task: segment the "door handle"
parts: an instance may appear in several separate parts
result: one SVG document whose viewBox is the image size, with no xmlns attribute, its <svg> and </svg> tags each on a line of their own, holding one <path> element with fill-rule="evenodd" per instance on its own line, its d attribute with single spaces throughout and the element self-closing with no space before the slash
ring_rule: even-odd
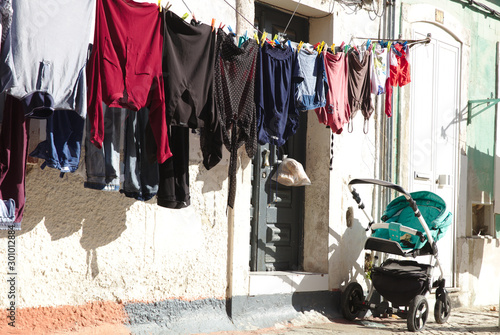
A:
<svg viewBox="0 0 500 335">
<path fill-rule="evenodd" d="M 431 178 L 431 173 L 427 173 L 414 171 L 414 179 L 426 180 L 430 180 Z"/>
<path fill-rule="evenodd" d="M 262 168 L 269 167 L 270 165 L 269 158 L 270 154 L 270 150 L 268 149 L 262 150 L 263 158 Z"/>
</svg>

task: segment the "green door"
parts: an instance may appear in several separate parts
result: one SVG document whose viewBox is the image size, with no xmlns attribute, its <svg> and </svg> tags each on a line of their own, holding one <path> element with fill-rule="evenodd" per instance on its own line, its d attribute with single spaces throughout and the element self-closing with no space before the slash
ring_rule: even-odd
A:
<svg viewBox="0 0 500 335">
<path fill-rule="evenodd" d="M 259 146 L 257 153 L 253 160 L 253 168 L 251 212 L 251 254 L 250 267 L 252 271 L 278 271 L 301 270 L 302 240 L 302 233 L 304 213 L 304 187 L 290 187 L 279 184 L 271 179 L 281 161 L 285 155 L 298 161 L 305 166 L 305 160 L 307 113 L 301 113 L 300 126 L 298 132 L 281 147 L 268 144 Z M 260 30 L 265 31 L 273 36 L 283 31 L 292 15 L 256 3 L 256 22 Z M 295 16 L 292 20 L 287 30 L 287 37 L 293 41 L 308 41 L 308 20 Z"/>
</svg>

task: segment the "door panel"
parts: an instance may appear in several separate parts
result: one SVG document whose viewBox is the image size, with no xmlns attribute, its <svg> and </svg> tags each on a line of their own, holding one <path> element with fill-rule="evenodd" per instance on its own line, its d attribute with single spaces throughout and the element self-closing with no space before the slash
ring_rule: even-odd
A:
<svg viewBox="0 0 500 335">
<path fill-rule="evenodd" d="M 414 38 L 418 39 L 425 38 L 428 32 L 432 34 L 432 40 L 429 45 L 415 47 L 411 52 L 412 75 L 411 92 L 411 120 L 410 159 L 411 163 L 410 182 L 410 191 L 424 190 L 431 191 L 441 196 L 454 216 L 452 225 L 443 238 L 437 242 L 439 251 L 439 260 L 443 268 L 447 286 L 453 286 L 454 256 L 455 216 L 456 198 L 455 193 L 458 145 L 458 97 L 460 77 L 460 43 L 447 33 L 435 26 L 430 24 L 419 23 L 414 25 Z"/>
</svg>

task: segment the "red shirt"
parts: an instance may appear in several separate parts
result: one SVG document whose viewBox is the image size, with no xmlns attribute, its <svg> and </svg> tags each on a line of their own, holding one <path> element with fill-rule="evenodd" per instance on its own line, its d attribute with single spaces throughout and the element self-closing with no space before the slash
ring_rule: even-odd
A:
<svg viewBox="0 0 500 335">
<path fill-rule="evenodd" d="M 104 136 L 104 126 L 102 101 L 111 107 L 122 107 L 137 111 L 144 107 L 149 107 L 149 118 L 157 146 L 157 158 L 159 163 L 163 163 L 167 159 L 172 156 L 168 143 L 162 68 L 163 28 L 159 7 L 155 4 L 149 3 L 140 3 L 130 0 L 97 0 L 96 21 L 93 49 L 87 66 L 88 86 L 88 119 L 91 125 L 91 142 L 101 149 Z"/>
</svg>

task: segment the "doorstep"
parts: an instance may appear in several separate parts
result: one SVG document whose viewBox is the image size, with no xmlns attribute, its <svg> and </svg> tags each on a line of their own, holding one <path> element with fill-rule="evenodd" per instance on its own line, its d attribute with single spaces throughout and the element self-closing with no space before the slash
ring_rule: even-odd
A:
<svg viewBox="0 0 500 335">
<path fill-rule="evenodd" d="M 251 272 L 249 280 L 249 295 L 286 294 L 300 292 L 327 291 L 328 289 L 328 274 L 294 271 L 268 271 L 264 272 Z"/>
</svg>

